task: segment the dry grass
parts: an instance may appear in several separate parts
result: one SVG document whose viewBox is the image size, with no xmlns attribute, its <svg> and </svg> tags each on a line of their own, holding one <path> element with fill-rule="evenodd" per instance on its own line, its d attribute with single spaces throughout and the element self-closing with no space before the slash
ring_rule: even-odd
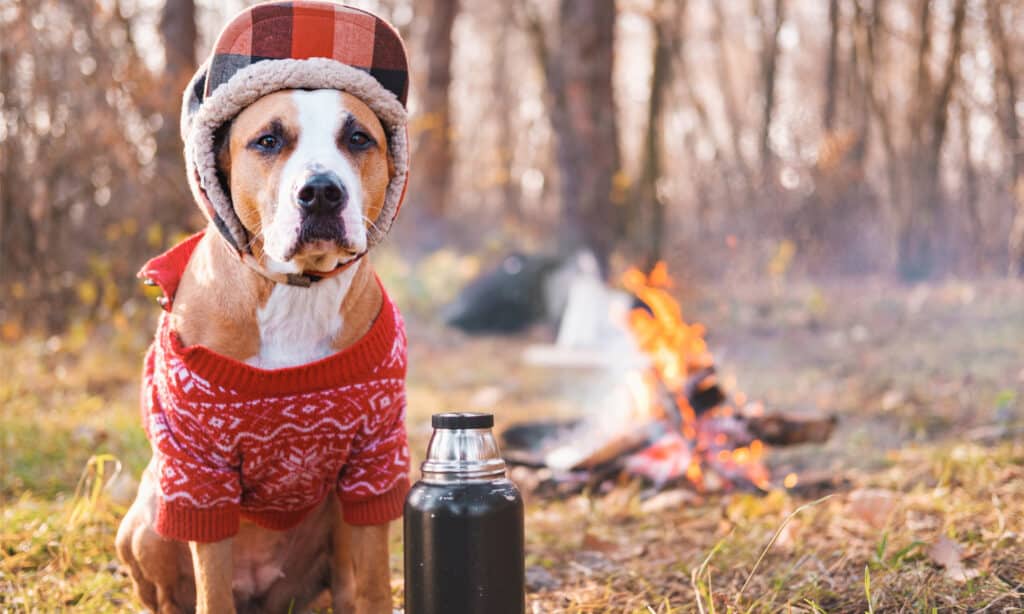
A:
<svg viewBox="0 0 1024 614">
<path fill-rule="evenodd" d="M 825 473 L 844 478 L 844 485 L 819 502 L 822 493 L 777 491 L 766 494 L 679 495 L 684 501 L 661 507 L 635 484 L 622 483 L 610 492 L 527 504 L 529 604 L 533 612 L 773 612 L 1014 611 L 1024 608 L 1024 442 L 1019 434 L 1024 383 L 1024 288 L 1001 282 L 896 288 L 868 281 L 845 287 L 725 288 L 686 297 L 687 311 L 707 322 L 726 382 L 737 380 L 753 395 L 782 406 L 817 405 L 842 415 L 841 427 L 829 445 L 771 453 L 776 472 Z M 112 550 L 113 536 L 131 485 L 147 458 L 148 447 L 138 423 L 137 374 L 151 323 L 121 321 L 101 328 L 79 327 L 59 338 L 26 340 L 0 349 L 0 464 L 0 611 L 52 611 L 117 612 L 136 605 Z M 501 423 L 571 410 L 579 383 L 568 374 L 538 373 L 517 363 L 524 341 L 505 339 L 468 340 L 413 317 L 411 326 L 410 434 L 415 451 L 423 451 L 428 414 L 450 408 L 493 408 Z M 929 553 L 929 546 L 944 535 L 963 546 L 963 565 L 979 574 L 968 581 L 954 581 Z M 395 537 L 392 554 L 395 595 L 401 596 L 400 545 Z M 125 469 L 111 490 L 98 490 L 116 466 L 105 455 L 118 459 Z"/>
</svg>

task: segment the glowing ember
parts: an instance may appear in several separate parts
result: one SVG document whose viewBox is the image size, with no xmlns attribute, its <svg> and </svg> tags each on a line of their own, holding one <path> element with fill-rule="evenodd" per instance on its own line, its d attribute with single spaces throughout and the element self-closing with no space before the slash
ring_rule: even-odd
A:
<svg viewBox="0 0 1024 614">
<path fill-rule="evenodd" d="M 684 477 L 701 490 L 705 484 L 705 472 L 710 469 L 721 478 L 732 483 L 745 482 L 764 489 L 769 486 L 769 473 L 763 462 L 764 446 L 760 440 L 750 438 L 736 418 L 736 407 L 727 403 L 719 403 L 706 413 L 699 416 L 688 400 L 687 382 L 705 370 L 707 374 L 697 386 L 713 386 L 713 359 L 707 348 L 704 327 L 699 324 L 689 324 L 683 319 L 680 305 L 668 291 L 673 285 L 664 262 L 660 262 L 647 274 L 633 268 L 622 276 L 622 285 L 637 297 L 641 305 L 631 310 L 627 322 L 639 348 L 650 361 L 649 371 L 631 373 L 625 381 L 633 400 L 634 411 L 649 418 L 666 419 L 680 428 L 668 432 L 652 445 L 630 456 L 626 463 L 626 470 L 661 484 Z M 746 403 L 746 396 L 738 394 L 733 397 L 737 404 Z M 793 485 L 797 476 L 791 474 Z M 755 411 L 764 411 L 759 405 Z"/>
</svg>

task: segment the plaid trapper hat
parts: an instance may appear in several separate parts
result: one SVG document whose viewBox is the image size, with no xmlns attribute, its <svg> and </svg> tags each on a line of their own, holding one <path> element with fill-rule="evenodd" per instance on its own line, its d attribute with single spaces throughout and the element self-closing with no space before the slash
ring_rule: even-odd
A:
<svg viewBox="0 0 1024 614">
<path fill-rule="evenodd" d="M 181 128 L 192 191 L 199 205 L 225 238 L 243 255 L 248 254 L 248 237 L 217 174 L 214 138 L 218 129 L 259 98 L 282 89 L 336 89 L 356 96 L 376 113 L 386 131 L 394 172 L 387 189 L 384 206 L 377 221 L 368 230 L 368 246 L 376 244 L 386 235 L 400 208 L 408 176 L 407 116 L 405 107 L 409 81 L 406 51 L 398 32 L 389 23 L 367 12 L 329 2 L 303 0 L 259 4 L 240 13 L 222 30 L 210 58 L 201 66 L 184 93 Z"/>
</svg>

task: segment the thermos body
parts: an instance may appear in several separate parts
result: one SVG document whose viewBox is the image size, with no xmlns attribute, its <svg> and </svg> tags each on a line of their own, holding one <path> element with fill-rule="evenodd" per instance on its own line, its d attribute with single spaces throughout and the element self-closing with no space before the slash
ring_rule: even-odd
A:
<svg viewBox="0 0 1024 614">
<path fill-rule="evenodd" d="M 405 614 L 521 614 L 525 611 L 523 503 L 516 486 L 505 477 L 504 466 L 491 433 L 492 416 L 484 414 L 438 414 L 433 421 L 435 429 L 423 468 L 423 479 L 413 486 L 406 500 L 404 511 L 405 582 Z"/>
<path fill-rule="evenodd" d="M 523 579 L 523 505 L 518 492 L 510 482 L 506 481 L 487 484 L 469 484 L 456 487 L 419 483 L 411 491 L 405 507 L 406 589 L 406 614 L 521 614 L 524 610 Z"/>
</svg>

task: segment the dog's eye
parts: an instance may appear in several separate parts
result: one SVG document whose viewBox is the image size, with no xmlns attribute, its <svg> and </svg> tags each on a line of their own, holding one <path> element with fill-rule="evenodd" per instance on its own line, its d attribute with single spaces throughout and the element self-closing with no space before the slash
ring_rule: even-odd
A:
<svg viewBox="0 0 1024 614">
<path fill-rule="evenodd" d="M 280 139 L 273 135 L 268 134 L 260 137 L 255 141 L 256 147 L 264 151 L 274 151 L 280 146 Z"/>
<path fill-rule="evenodd" d="M 368 146 L 372 143 L 372 139 L 366 133 L 357 131 L 351 134 L 349 141 L 350 145 L 356 148 L 364 148 Z"/>
</svg>

